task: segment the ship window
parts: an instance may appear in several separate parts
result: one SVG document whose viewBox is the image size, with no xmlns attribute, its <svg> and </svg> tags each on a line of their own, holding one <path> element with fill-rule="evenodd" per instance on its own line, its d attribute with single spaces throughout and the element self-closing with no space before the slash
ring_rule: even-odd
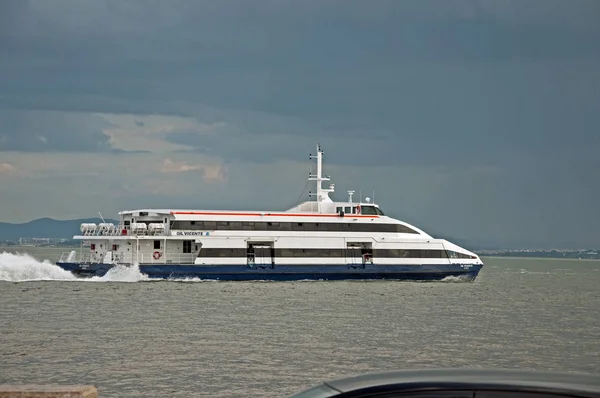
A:
<svg viewBox="0 0 600 398">
<path fill-rule="evenodd" d="M 194 221 L 189 222 L 192 224 L 190 225 L 194 225 L 197 223 Z"/>
<path fill-rule="evenodd" d="M 361 213 L 365 215 L 374 215 L 376 214 L 374 206 L 362 206 L 361 209 Z"/>
<path fill-rule="evenodd" d="M 350 214 L 351 210 L 351 208 L 352 207 L 348 206 L 344 208 L 344 212 L 348 214 Z"/>
<path fill-rule="evenodd" d="M 160 240 L 154 240 L 154 249 L 156 250 L 161 248 L 161 244 Z"/>
<path fill-rule="evenodd" d="M 342 211 L 342 207 L 336 207 L 336 213 L 338 213 L 338 214 Z"/>
<path fill-rule="evenodd" d="M 325 227 L 325 230 L 330 231 L 340 231 L 341 229 L 340 224 L 336 223 L 327 223 Z"/>
<path fill-rule="evenodd" d="M 311 251 L 311 255 L 317 257 L 343 257 L 344 255 L 343 249 L 312 249 Z"/>
<path fill-rule="evenodd" d="M 476 257 L 465 254 L 453 251 L 448 250 L 447 253 L 449 258 L 469 259 L 473 259 Z"/>
<path fill-rule="evenodd" d="M 395 258 L 420 258 L 425 257 L 422 250 L 414 249 L 374 249 L 374 256 L 378 257 Z"/>
<path fill-rule="evenodd" d="M 438 250 L 423 250 L 422 253 L 422 258 L 442 258 L 442 251 Z"/>
<path fill-rule="evenodd" d="M 291 231 L 321 231 L 336 232 L 340 231 L 359 232 L 401 233 L 414 234 L 418 234 L 418 232 L 403 224 L 379 223 L 374 222 L 364 223 L 357 222 L 353 223 L 327 222 L 322 223 L 302 222 L 266 222 L 258 221 L 254 222 L 238 221 L 229 222 L 223 221 L 196 221 L 194 226 L 191 221 L 175 221 L 173 224 L 173 229 L 188 230 L 186 229 L 203 230 L 248 230 Z"/>
<path fill-rule="evenodd" d="M 306 249 L 295 249 L 294 252 L 294 257 L 306 257 Z"/>
<path fill-rule="evenodd" d="M 393 233 L 394 232 L 401 233 L 406 233 L 417 234 L 419 233 L 410 228 L 404 225 L 400 224 L 391 224 L 391 225 L 394 229 Z"/>
<path fill-rule="evenodd" d="M 183 253 L 191 253 L 192 241 L 188 241 L 183 241 Z"/>
<path fill-rule="evenodd" d="M 405 258 L 411 257 L 411 252 L 408 250 L 397 249 L 397 253 L 398 257 Z"/>
<path fill-rule="evenodd" d="M 365 205 L 361 206 L 361 214 L 366 215 L 384 215 L 384 214 L 378 207 L 369 205 Z M 354 211 L 357 208 L 353 208 Z"/>
<path fill-rule="evenodd" d="M 426 249 L 428 250 L 414 249 L 373 249 L 369 247 L 365 247 L 360 243 L 356 243 L 346 249 L 332 248 L 280 248 L 274 249 L 275 257 L 343 257 L 350 253 L 346 252 L 351 249 L 355 255 L 366 255 L 370 258 L 419 258 L 427 259 L 444 258 L 445 254 L 444 250 Z M 198 255 L 200 257 L 242 257 L 246 256 L 248 252 L 252 252 L 253 249 L 233 248 L 203 248 Z M 191 250 L 191 241 L 184 241 L 184 253 L 189 253 Z M 459 254 L 468 258 L 469 255 Z M 198 244 L 194 250 L 198 251 Z M 190 250 L 188 252 L 188 244 Z"/>
<path fill-rule="evenodd" d="M 275 223 L 273 224 L 278 224 L 278 227 L 273 226 L 275 230 L 288 231 L 292 230 L 291 225 L 292 227 L 292 223 Z"/>
<path fill-rule="evenodd" d="M 276 251 L 275 255 L 278 257 L 293 257 L 294 254 L 293 253 L 294 249 L 288 249 L 283 248 L 279 249 L 276 249 Z"/>
</svg>

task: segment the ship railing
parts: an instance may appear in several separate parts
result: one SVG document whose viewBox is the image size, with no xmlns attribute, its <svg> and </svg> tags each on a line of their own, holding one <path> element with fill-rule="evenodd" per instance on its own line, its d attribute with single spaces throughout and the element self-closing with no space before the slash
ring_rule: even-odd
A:
<svg viewBox="0 0 600 398">
<path fill-rule="evenodd" d="M 118 253 L 112 252 L 111 259 L 112 263 L 121 264 L 181 264 L 193 264 L 197 256 L 197 253 L 166 253 L 159 256 L 152 253 Z M 99 255 L 88 253 L 82 253 L 74 250 L 70 252 L 63 252 L 58 262 L 83 263 L 104 263 L 107 254 Z"/>
<path fill-rule="evenodd" d="M 82 236 L 128 236 L 132 237 L 141 236 L 169 236 L 164 229 L 156 230 L 152 230 L 144 229 L 134 230 L 128 229 L 122 225 L 117 226 L 106 229 L 97 228 L 92 230 L 88 230 L 81 233 Z"/>
</svg>

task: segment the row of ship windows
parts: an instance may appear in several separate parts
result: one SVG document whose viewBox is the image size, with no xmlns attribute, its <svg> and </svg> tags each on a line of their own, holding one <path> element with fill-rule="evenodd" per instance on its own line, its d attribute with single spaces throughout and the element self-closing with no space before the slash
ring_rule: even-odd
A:
<svg viewBox="0 0 600 398">
<path fill-rule="evenodd" d="M 256 256 L 267 257 L 273 256 L 274 257 L 359 257 L 363 254 L 360 249 L 334 249 L 320 248 L 302 249 L 280 248 L 256 250 Z M 380 258 L 428 258 L 432 259 L 447 258 L 464 258 L 468 259 L 473 257 L 460 253 L 441 250 L 400 249 L 399 249 L 374 249 L 368 253 L 373 257 Z M 247 249 L 243 248 L 202 248 L 199 253 L 198 257 L 246 257 L 248 253 Z"/>
<path fill-rule="evenodd" d="M 359 213 L 365 215 L 385 215 L 378 207 L 370 206 L 363 206 L 362 209 L 358 208 L 358 210 L 356 206 L 347 206 L 345 207 L 336 207 L 336 213 L 338 214 L 342 211 L 347 214 L 357 214 Z"/>
<path fill-rule="evenodd" d="M 242 230 L 253 231 L 257 230 L 272 231 L 294 231 L 317 232 L 377 232 L 418 234 L 418 232 L 404 225 L 398 224 L 364 223 L 349 223 L 329 222 L 323 223 L 301 222 L 252 222 L 230 221 L 175 221 L 171 228 L 175 230 Z"/>
</svg>

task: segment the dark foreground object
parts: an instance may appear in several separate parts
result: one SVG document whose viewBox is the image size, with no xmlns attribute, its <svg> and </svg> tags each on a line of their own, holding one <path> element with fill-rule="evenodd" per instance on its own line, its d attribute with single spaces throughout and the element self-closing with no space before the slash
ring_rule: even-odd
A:
<svg viewBox="0 0 600 398">
<path fill-rule="evenodd" d="M 369 397 L 388 398 L 396 397 L 409 398 L 578 398 L 600 398 L 600 375 L 593 375 L 504 370 L 495 370 L 429 369 L 368 374 L 325 382 L 312 388 L 296 394 L 289 398 L 327 398 L 331 397 L 342 398 L 365 398 Z"/>
<path fill-rule="evenodd" d="M 71 386 L 67 385 L 0 385 L 0 398 L 68 398 L 97 398 L 97 391 L 94 386 L 80 385 Z"/>
</svg>

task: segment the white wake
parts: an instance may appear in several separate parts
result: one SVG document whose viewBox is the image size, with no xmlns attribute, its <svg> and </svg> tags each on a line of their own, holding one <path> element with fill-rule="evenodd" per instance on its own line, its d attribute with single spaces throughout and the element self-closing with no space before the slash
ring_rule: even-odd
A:
<svg viewBox="0 0 600 398">
<path fill-rule="evenodd" d="M 78 278 L 68 271 L 66 271 L 46 260 L 40 262 L 29 254 L 4 252 L 0 254 L 0 281 L 15 282 L 42 281 L 69 281 L 92 282 L 136 282 L 149 280 L 148 276 L 140 272 L 139 267 L 135 266 L 117 266 L 110 270 L 103 277 Z"/>
<path fill-rule="evenodd" d="M 469 276 L 465 275 L 459 275 L 455 276 L 447 276 L 442 279 L 441 278 L 441 282 L 448 282 L 452 283 L 453 282 L 458 283 L 467 282 L 471 282 L 471 278 Z"/>
</svg>

